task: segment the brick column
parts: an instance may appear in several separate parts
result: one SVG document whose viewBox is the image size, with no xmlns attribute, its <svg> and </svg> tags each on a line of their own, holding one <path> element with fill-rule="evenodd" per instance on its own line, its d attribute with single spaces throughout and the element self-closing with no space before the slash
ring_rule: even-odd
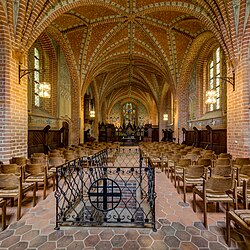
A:
<svg viewBox="0 0 250 250">
<path fill-rule="evenodd" d="M 250 157 L 250 126 L 249 121 L 250 117 L 249 112 L 249 80 L 250 78 L 249 67 L 248 46 L 245 47 L 245 53 L 242 53 L 240 63 L 236 70 L 235 91 L 233 91 L 233 87 L 227 82 L 227 151 L 235 157 Z"/>
<path fill-rule="evenodd" d="M 4 49 L 0 50 L 0 98 L 1 102 L 0 111 L 0 160 L 7 163 L 10 158 L 14 156 L 27 156 L 27 148 L 28 126 L 27 85 L 27 76 L 23 77 L 19 85 L 19 61 L 25 61 L 22 55 L 19 51 L 15 50 L 11 50 L 10 46 L 11 42 L 4 43 L 3 39 L 0 39 L 1 43 L 0 47 Z M 1 36 L 3 38 L 3 33 Z"/>
</svg>

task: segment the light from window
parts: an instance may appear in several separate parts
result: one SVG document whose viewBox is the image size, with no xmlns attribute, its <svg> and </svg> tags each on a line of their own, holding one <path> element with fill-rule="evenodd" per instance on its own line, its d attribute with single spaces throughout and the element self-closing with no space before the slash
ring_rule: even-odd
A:
<svg viewBox="0 0 250 250">
<path fill-rule="evenodd" d="M 40 103 L 39 90 L 40 74 L 39 72 L 40 68 L 40 63 L 39 52 L 37 48 L 34 48 L 34 85 L 35 101 L 35 106 L 40 107 Z"/>
<path fill-rule="evenodd" d="M 220 108 L 220 81 L 219 77 L 221 76 L 221 57 L 220 48 L 217 48 L 214 52 L 210 62 L 209 65 L 209 82 L 207 91 L 208 90 L 215 90 L 216 92 L 216 100 L 215 104 L 209 104 L 208 107 L 209 111 L 211 111 L 216 110 Z"/>
</svg>

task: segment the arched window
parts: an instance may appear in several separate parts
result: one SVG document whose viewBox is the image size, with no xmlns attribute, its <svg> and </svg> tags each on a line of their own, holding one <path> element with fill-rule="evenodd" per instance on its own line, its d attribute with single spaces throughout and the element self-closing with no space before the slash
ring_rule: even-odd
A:
<svg viewBox="0 0 250 250">
<path fill-rule="evenodd" d="M 221 108 L 220 99 L 221 91 L 220 87 L 221 67 L 221 52 L 219 46 L 213 53 L 208 65 L 208 77 L 207 94 L 210 94 L 209 98 L 210 98 L 209 102 L 207 98 L 206 104 L 207 103 L 208 105 L 208 111 L 210 111 L 217 110 Z"/>
<path fill-rule="evenodd" d="M 124 125 L 125 123 L 126 127 L 129 123 L 133 125 L 136 124 L 136 107 L 133 103 L 129 102 L 128 102 L 124 104 L 122 108 L 122 121 Z"/>
<path fill-rule="evenodd" d="M 40 107 L 40 101 L 39 90 L 40 74 L 40 63 L 39 50 L 36 48 L 34 48 L 34 90 L 35 98 L 35 102 L 34 102 L 36 107 Z"/>
</svg>

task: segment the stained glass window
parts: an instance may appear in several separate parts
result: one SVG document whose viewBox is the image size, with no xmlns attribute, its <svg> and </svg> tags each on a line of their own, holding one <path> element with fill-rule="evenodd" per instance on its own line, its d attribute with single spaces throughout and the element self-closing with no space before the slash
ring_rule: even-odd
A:
<svg viewBox="0 0 250 250">
<path fill-rule="evenodd" d="M 123 105 L 122 110 L 123 124 L 127 125 L 126 126 L 130 123 L 133 125 L 136 124 L 136 107 L 133 103 L 129 102 L 128 102 Z"/>
</svg>

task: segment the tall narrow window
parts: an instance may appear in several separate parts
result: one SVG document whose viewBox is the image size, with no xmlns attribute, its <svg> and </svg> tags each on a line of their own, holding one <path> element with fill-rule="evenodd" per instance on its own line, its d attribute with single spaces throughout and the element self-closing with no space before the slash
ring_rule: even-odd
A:
<svg viewBox="0 0 250 250">
<path fill-rule="evenodd" d="M 213 53 L 213 54 L 209 63 L 209 70 L 208 77 L 209 81 L 207 90 L 210 91 L 210 90 L 214 90 L 214 92 L 209 92 L 212 93 L 215 95 L 212 98 L 210 95 L 210 99 L 213 100 L 209 103 L 208 104 L 208 110 L 211 111 L 215 110 L 220 109 L 220 86 L 221 66 L 221 55 L 220 48 L 217 48 Z"/>
<path fill-rule="evenodd" d="M 36 107 L 40 107 L 40 103 L 39 90 L 40 74 L 39 69 L 40 71 L 40 63 L 39 52 L 37 48 L 34 48 L 34 87 L 35 101 L 35 105 Z"/>
</svg>

